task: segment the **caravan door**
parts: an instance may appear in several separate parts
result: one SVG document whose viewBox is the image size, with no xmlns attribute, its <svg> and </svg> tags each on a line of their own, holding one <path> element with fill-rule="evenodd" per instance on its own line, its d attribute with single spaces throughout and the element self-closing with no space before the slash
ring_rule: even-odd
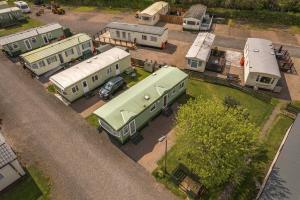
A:
<svg viewBox="0 0 300 200">
<path fill-rule="evenodd" d="M 88 84 L 86 80 L 84 80 L 83 82 L 82 80 L 82 85 L 84 94 L 85 94 L 90 91 L 89 90 Z"/>
<path fill-rule="evenodd" d="M 136 132 L 136 127 L 135 120 L 133 120 L 129 123 L 130 135 L 130 136 L 134 135 Z"/>
</svg>

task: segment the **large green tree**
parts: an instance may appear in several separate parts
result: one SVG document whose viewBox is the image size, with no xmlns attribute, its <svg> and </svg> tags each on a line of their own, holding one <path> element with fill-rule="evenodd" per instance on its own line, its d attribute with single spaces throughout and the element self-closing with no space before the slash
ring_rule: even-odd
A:
<svg viewBox="0 0 300 200">
<path fill-rule="evenodd" d="M 198 175 L 201 179 L 202 184 L 208 188 L 212 188 L 223 184 L 229 182 L 236 184 L 242 180 L 242 174 L 248 169 L 252 157 L 256 154 L 258 143 L 258 128 L 252 123 L 248 119 L 247 111 L 240 106 L 236 107 L 231 107 L 221 102 L 214 100 L 207 100 L 200 98 L 196 98 L 195 100 L 191 100 L 186 104 L 182 106 L 178 112 L 177 119 L 178 130 L 177 131 L 177 146 L 180 150 L 179 155 L 180 161 L 194 173 Z"/>
</svg>

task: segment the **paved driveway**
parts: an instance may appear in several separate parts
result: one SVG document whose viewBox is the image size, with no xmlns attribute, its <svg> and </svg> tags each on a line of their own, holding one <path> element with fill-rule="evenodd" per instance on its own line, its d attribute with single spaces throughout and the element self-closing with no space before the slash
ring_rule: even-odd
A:
<svg viewBox="0 0 300 200">
<path fill-rule="evenodd" d="M 3 118 L 5 136 L 19 154 L 23 162 L 27 164 L 37 164 L 52 179 L 54 186 L 53 199 L 65 200 L 120 199 L 176 199 L 173 195 L 154 180 L 144 169 L 129 158 L 118 149 L 103 135 L 98 134 L 96 130 L 89 126 L 82 117 L 70 108 L 63 104 L 51 94 L 47 94 L 43 87 L 35 80 L 32 80 L 29 75 L 25 73 L 21 67 L 14 64 L 1 54 L 0 59 L 0 118 Z"/>
</svg>

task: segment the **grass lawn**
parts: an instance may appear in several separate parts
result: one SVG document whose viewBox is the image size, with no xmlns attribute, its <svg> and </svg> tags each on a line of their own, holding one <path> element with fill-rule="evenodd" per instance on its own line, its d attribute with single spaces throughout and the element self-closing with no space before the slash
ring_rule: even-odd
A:
<svg viewBox="0 0 300 200">
<path fill-rule="evenodd" d="M 3 36 L 11 34 L 22 31 L 24 31 L 24 30 L 36 27 L 43 25 L 43 23 L 35 19 L 27 19 L 29 20 L 25 23 L 19 25 L 6 28 L 2 29 L 0 29 L 0 37 Z"/>
<path fill-rule="evenodd" d="M 49 199 L 50 191 L 50 183 L 49 178 L 46 177 L 42 175 L 42 174 L 39 170 L 34 167 L 29 167 L 27 170 L 28 172 L 25 177 L 24 177 L 18 182 L 10 188 L 4 193 L 0 195 L 0 199 L 3 200 L 47 200 Z"/>
<path fill-rule="evenodd" d="M 73 7 L 72 6 L 71 11 L 78 12 L 89 12 L 99 10 L 99 8 L 95 6 L 79 6 L 77 7 Z"/>
<path fill-rule="evenodd" d="M 148 76 L 152 73 L 150 73 L 148 72 L 139 67 L 135 67 L 136 76 L 135 78 L 131 78 L 130 76 L 124 74 L 122 77 L 123 77 L 127 85 L 127 87 L 131 87 Z"/>
<path fill-rule="evenodd" d="M 56 90 L 54 84 L 50 84 L 49 86 L 48 84 L 47 91 L 54 94 L 56 93 Z"/>
<path fill-rule="evenodd" d="M 300 109 L 300 101 L 294 101 L 293 100 L 292 105 Z"/>
<path fill-rule="evenodd" d="M 93 11 L 100 12 L 114 14 L 119 14 L 125 12 L 132 12 L 132 10 L 128 8 L 124 8 L 106 7 L 88 6 L 79 6 L 75 7 L 70 7 L 70 10 L 74 12 L 95 12 Z"/>
<path fill-rule="evenodd" d="M 274 107 L 274 105 L 266 103 L 250 95 L 235 89 L 224 86 L 217 85 L 208 83 L 200 80 L 194 79 L 190 79 L 187 91 L 187 94 L 193 97 L 199 96 L 200 95 L 205 98 L 213 98 L 217 99 L 222 100 L 228 95 L 236 98 L 241 104 L 243 106 L 249 110 L 251 120 L 257 124 L 258 126 L 262 126 L 267 119 L 268 117 L 271 113 Z"/>
<path fill-rule="evenodd" d="M 96 128 L 100 127 L 99 126 L 99 124 L 97 116 L 94 114 L 90 114 L 92 115 L 89 115 L 86 119 L 87 122 L 92 126 Z"/>
</svg>

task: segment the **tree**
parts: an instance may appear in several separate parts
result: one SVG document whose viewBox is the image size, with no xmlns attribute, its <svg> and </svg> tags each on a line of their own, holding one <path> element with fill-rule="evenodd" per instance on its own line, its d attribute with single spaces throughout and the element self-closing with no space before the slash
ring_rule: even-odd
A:
<svg viewBox="0 0 300 200">
<path fill-rule="evenodd" d="M 258 143 L 258 128 L 248 120 L 248 112 L 240 106 L 239 107 L 229 108 L 221 102 L 214 100 L 205 100 L 201 98 L 196 98 L 195 100 L 191 100 L 186 104 L 180 107 L 177 117 L 177 146 L 180 150 L 178 154 L 180 161 L 194 173 L 200 177 L 202 184 L 208 188 L 212 188 L 230 182 L 237 185 L 242 179 L 242 175 L 250 167 L 249 163 L 257 151 Z"/>
</svg>

